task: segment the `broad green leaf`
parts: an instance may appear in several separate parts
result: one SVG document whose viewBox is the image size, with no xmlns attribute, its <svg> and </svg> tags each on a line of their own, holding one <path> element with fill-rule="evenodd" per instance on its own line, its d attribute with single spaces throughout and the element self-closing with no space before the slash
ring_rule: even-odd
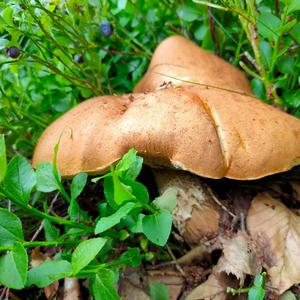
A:
<svg viewBox="0 0 300 300">
<path fill-rule="evenodd" d="M 7 24 L 12 26 L 14 25 L 13 22 L 13 9 L 9 6 L 7 6 L 2 12 L 1 14 L 3 18 Z"/>
<path fill-rule="evenodd" d="M 177 10 L 177 14 L 185 21 L 190 22 L 192 22 L 198 19 L 202 13 L 200 7 L 191 6 L 187 4 L 182 4 L 184 5 L 179 6 Z"/>
<path fill-rule="evenodd" d="M 295 69 L 296 62 L 294 57 L 288 56 L 282 56 L 278 61 L 277 65 L 277 69 L 283 74 L 293 74 L 295 70 L 294 67 Z"/>
<path fill-rule="evenodd" d="M 125 185 L 121 183 L 119 178 L 117 174 L 113 171 L 112 176 L 106 177 L 104 179 L 104 193 L 108 202 L 110 206 L 116 209 L 124 203 L 135 199 L 134 195 L 132 195 L 130 187 Z"/>
<path fill-rule="evenodd" d="M 123 157 L 118 163 L 115 170 L 122 173 L 122 177 L 128 178 L 131 179 L 136 179 L 136 178 L 139 174 L 141 170 L 143 162 L 143 158 L 138 156 L 137 155 L 137 151 L 134 149 L 130 149 Z"/>
<path fill-rule="evenodd" d="M 13 245 L 13 250 L 7 252 L 6 254 L 0 257 L 0 283 L 4 285 L 9 288 L 17 289 L 21 289 L 25 287 L 26 280 L 27 276 L 28 260 L 27 252 L 21 244 L 17 242 Z"/>
<path fill-rule="evenodd" d="M 280 19 L 274 15 L 268 12 L 264 12 L 259 15 L 257 22 L 257 25 L 258 31 L 263 37 L 273 41 L 277 39 L 280 35 L 276 32 L 280 26 Z"/>
<path fill-rule="evenodd" d="M 142 233 L 143 231 L 142 225 L 142 221 L 145 215 L 141 213 L 140 213 L 137 218 L 137 219 L 136 223 L 132 226 L 130 227 L 130 231 L 134 233 Z"/>
<path fill-rule="evenodd" d="M 261 42 L 260 40 L 258 47 L 259 45 L 259 51 L 261 55 L 263 65 L 268 69 L 270 68 L 271 64 L 273 51 L 271 46 L 270 43 L 267 42 L 263 40 Z"/>
<path fill-rule="evenodd" d="M 23 240 L 22 224 L 21 221 L 17 216 L 5 209 L 0 208 L 0 246 L 10 246 L 14 244 L 14 242 Z"/>
<path fill-rule="evenodd" d="M 254 78 L 251 81 L 251 87 L 253 94 L 257 97 L 261 99 L 265 99 L 266 91 L 265 92 L 265 87 L 263 83 L 260 79 Z"/>
<path fill-rule="evenodd" d="M 122 10 L 126 8 L 127 0 L 118 0 L 118 8 Z"/>
<path fill-rule="evenodd" d="M 101 271 L 100 269 L 92 280 L 92 292 L 95 299 L 96 300 L 121 300 L 120 296 L 119 296 L 115 286 L 115 276 L 113 272 L 113 271 L 106 269 L 102 269 Z"/>
<path fill-rule="evenodd" d="M 122 172 L 127 171 L 134 162 L 137 154 L 137 152 L 136 150 L 132 148 L 126 153 L 118 163 L 116 166 L 115 170 L 118 171 Z"/>
<path fill-rule="evenodd" d="M 37 190 L 46 193 L 54 191 L 59 189 L 59 185 L 58 185 L 55 177 L 53 171 L 53 167 L 52 163 L 46 163 L 40 163 L 37 168 L 36 172 L 37 184 Z"/>
<path fill-rule="evenodd" d="M 91 238 L 93 239 L 86 240 L 82 242 L 77 246 L 72 255 L 71 262 L 72 262 L 73 272 L 74 276 L 76 274 L 93 260 L 106 243 L 106 239 L 100 238 Z"/>
<path fill-rule="evenodd" d="M 140 202 L 146 204 L 149 202 L 149 194 L 147 188 L 142 184 L 138 182 L 131 179 L 125 178 L 120 178 L 120 182 L 126 186 L 130 187 L 130 191 L 131 193 L 134 197 L 135 202 Z"/>
<path fill-rule="evenodd" d="M 79 205 L 76 200 L 79 195 L 80 195 L 86 184 L 87 180 L 87 174 L 85 173 L 78 173 L 73 179 L 71 185 L 71 200 L 70 204 L 68 208 L 68 212 L 72 221 L 76 221 L 80 215 L 80 209 Z"/>
<path fill-rule="evenodd" d="M 25 158 L 20 156 L 16 156 L 8 163 L 7 169 L 6 176 L 4 180 L 4 188 L 14 200 L 27 204 L 30 197 L 31 192 L 36 183 L 36 179 L 35 174 L 30 164 Z"/>
<path fill-rule="evenodd" d="M 44 229 L 45 237 L 46 241 L 53 241 L 57 240 L 60 234 L 60 233 L 59 229 L 54 226 L 49 220 L 46 219 L 42 222 L 44 222 Z"/>
<path fill-rule="evenodd" d="M 55 261 L 53 260 L 46 260 L 41 264 L 34 268 L 29 270 L 27 279 L 26 286 L 30 286 L 34 285 L 40 288 L 45 287 L 49 285 L 54 282 L 63 278 L 70 277 L 72 274 L 72 265 L 68 261 L 64 260 Z"/>
<path fill-rule="evenodd" d="M 298 0 L 286 0 L 288 1 L 284 1 L 286 2 L 288 14 L 289 14 L 295 11 L 300 10 L 300 1 Z"/>
<path fill-rule="evenodd" d="M 116 225 L 120 222 L 122 218 L 126 217 L 129 213 L 135 206 L 135 203 L 131 202 L 128 202 L 121 207 L 113 214 L 107 217 L 104 217 L 99 220 L 96 225 L 95 230 L 95 234 L 98 234 L 105 231 L 110 228 Z"/>
<path fill-rule="evenodd" d="M 153 282 L 149 284 L 149 291 L 151 300 L 169 300 L 169 291 L 166 285 L 161 283 L 155 282 Z"/>
<path fill-rule="evenodd" d="M 2 182 L 6 174 L 7 168 L 6 148 L 4 135 L 2 134 L 0 134 L 0 183 Z M 1 40 L 0 38 L 0 42 L 1 44 Z M 1 51 L 1 47 L 0 45 L 0 49 Z"/>
<path fill-rule="evenodd" d="M 295 40 L 298 44 L 299 46 L 300 44 L 300 22 L 298 22 L 293 28 L 291 32 L 290 33 L 290 34 Z"/>
<path fill-rule="evenodd" d="M 142 259 L 139 248 L 129 248 L 128 250 L 121 255 L 121 261 L 122 263 L 132 267 L 137 267 L 141 265 Z"/>
<path fill-rule="evenodd" d="M 298 22 L 296 21 L 298 20 L 294 19 L 290 21 L 285 24 L 278 29 L 278 32 L 281 33 L 286 33 L 290 31 L 295 25 Z"/>
<path fill-rule="evenodd" d="M 265 291 L 266 277 L 266 273 L 262 273 L 255 276 L 253 286 L 249 291 L 248 294 L 248 299 L 251 300 L 263 300 L 265 296 Z"/>
<path fill-rule="evenodd" d="M 142 221 L 143 232 L 148 239 L 155 244 L 160 246 L 164 246 L 166 243 L 168 239 L 171 232 L 172 224 L 172 216 L 170 212 L 166 210 L 161 209 L 159 212 L 157 212 L 152 215 L 145 215 Z"/>
<path fill-rule="evenodd" d="M 86 184 L 87 180 L 87 174 L 85 173 L 78 173 L 73 179 L 71 185 L 71 201 L 76 199 L 81 193 Z"/>
<path fill-rule="evenodd" d="M 292 291 L 289 290 L 285 292 L 280 296 L 279 300 L 297 300 L 296 296 L 295 295 Z"/>
<path fill-rule="evenodd" d="M 153 203 L 156 207 L 161 208 L 167 210 L 171 212 L 175 209 L 176 206 L 177 190 L 175 187 L 169 187 L 171 188 L 167 188 L 163 194 L 155 199 L 154 199 Z"/>
</svg>

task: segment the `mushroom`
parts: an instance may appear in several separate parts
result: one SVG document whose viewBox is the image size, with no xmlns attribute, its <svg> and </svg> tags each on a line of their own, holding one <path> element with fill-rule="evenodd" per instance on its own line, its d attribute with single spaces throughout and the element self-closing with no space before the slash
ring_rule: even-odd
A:
<svg viewBox="0 0 300 300">
<path fill-rule="evenodd" d="M 178 203 L 174 215 L 174 224 L 189 243 L 196 244 L 200 239 L 214 236 L 218 228 L 218 208 L 201 182 L 200 177 L 219 179 L 223 177 L 242 180 L 250 180 L 285 171 L 300 163 L 300 120 L 264 103 L 254 97 L 251 93 L 248 82 L 242 73 L 221 59 L 199 48 L 184 38 L 174 36 L 162 42 L 155 52 L 149 69 L 145 76 L 137 86 L 134 93 L 121 96 L 102 96 L 83 102 L 65 114 L 48 127 L 42 135 L 35 149 L 33 161 L 34 168 L 41 162 L 50 162 L 53 158 L 55 144 L 60 139 L 57 163 L 62 176 L 71 177 L 80 172 L 86 172 L 90 174 L 101 174 L 107 171 L 110 165 L 114 164 L 131 148 L 135 148 L 149 166 L 160 169 L 155 172 L 160 192 L 170 186 L 176 186 L 178 190 Z M 166 76 L 180 78 L 163 88 Z M 204 225 L 199 221 L 205 214 Z M 205 85 L 197 85 L 197 81 Z"/>
</svg>

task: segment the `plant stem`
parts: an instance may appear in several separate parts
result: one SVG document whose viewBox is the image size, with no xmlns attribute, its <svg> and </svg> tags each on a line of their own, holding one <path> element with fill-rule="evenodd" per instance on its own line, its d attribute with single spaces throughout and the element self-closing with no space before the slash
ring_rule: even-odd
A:
<svg viewBox="0 0 300 300">
<path fill-rule="evenodd" d="M 43 219 L 46 219 L 52 222 L 62 225 L 79 228 L 91 233 L 91 232 L 95 231 L 93 227 L 78 223 L 72 222 L 74 221 L 67 220 L 53 216 L 52 216 L 37 209 L 28 204 L 22 203 L 18 201 L 4 189 L 5 188 L 0 187 L 0 192 L 13 202 L 15 204 L 26 211 L 32 215 L 34 215 Z"/>
</svg>

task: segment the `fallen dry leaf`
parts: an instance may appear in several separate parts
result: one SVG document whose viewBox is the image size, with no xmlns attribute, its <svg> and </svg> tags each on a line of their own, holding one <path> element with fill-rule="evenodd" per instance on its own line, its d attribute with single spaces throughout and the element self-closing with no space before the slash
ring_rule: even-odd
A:
<svg viewBox="0 0 300 300">
<path fill-rule="evenodd" d="M 226 293 L 227 287 L 232 287 L 234 281 L 225 274 L 224 273 L 218 274 L 220 273 L 212 273 L 205 282 L 200 285 L 191 292 L 185 299 L 188 300 L 197 300 L 201 299 L 206 300 L 225 300 L 229 298 L 229 295 Z"/>
<path fill-rule="evenodd" d="M 295 284 L 300 283 L 300 217 L 297 216 L 281 203 L 266 193 L 262 193 L 255 197 L 250 208 L 247 219 L 247 227 L 253 239 L 256 243 L 262 255 L 263 262 L 271 281 L 273 287 L 277 289 L 280 294 Z"/>
<path fill-rule="evenodd" d="M 64 293 L 63 300 L 76 300 L 80 299 L 80 287 L 78 278 L 65 278 L 64 281 Z"/>
<path fill-rule="evenodd" d="M 239 231 L 233 238 L 228 239 L 222 238 L 221 242 L 223 246 L 223 256 L 219 260 L 217 265 L 216 270 L 221 273 L 223 271 L 229 275 L 231 274 L 236 276 L 236 278 L 240 280 L 240 285 L 243 286 L 245 277 L 246 274 L 255 275 L 261 271 L 260 262 L 258 257 L 252 245 L 250 238 L 246 232 Z"/>
</svg>

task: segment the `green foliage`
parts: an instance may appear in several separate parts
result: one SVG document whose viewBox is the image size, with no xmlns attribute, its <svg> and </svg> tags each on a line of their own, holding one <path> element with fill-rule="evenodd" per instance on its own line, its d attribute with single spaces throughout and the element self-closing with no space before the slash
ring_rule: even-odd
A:
<svg viewBox="0 0 300 300">
<path fill-rule="evenodd" d="M 254 281 L 253 285 L 250 289 L 248 293 L 248 299 L 251 300 L 263 300 L 265 296 L 266 290 L 266 273 L 261 273 L 263 274 L 256 275 Z"/>
<path fill-rule="evenodd" d="M 19 289 L 33 285 L 41 288 L 47 286 L 55 281 L 68 277 L 88 278 L 95 299 L 120 299 L 116 289 L 118 269 L 125 266 L 136 267 L 142 264 L 143 260 L 151 258 L 146 248 L 130 247 L 121 253 L 114 253 L 114 249 L 118 248 L 118 243 L 134 239 L 135 233 L 142 233 L 153 243 L 160 246 L 165 245 L 171 232 L 172 220 L 171 210 L 176 206 L 176 191 L 169 189 L 160 197 L 149 203 L 149 195 L 145 186 L 135 180 L 141 170 L 142 160 L 132 148 L 108 174 L 99 178 L 104 180 L 104 194 L 109 196 L 100 204 L 102 208 L 98 216 L 93 221 L 87 212 L 81 209 L 76 199 L 82 192 L 88 182 L 87 174 L 81 172 L 75 176 L 67 189 L 60 176 L 56 164 L 56 157 L 52 164 L 48 163 L 40 164 L 35 172 L 25 158 L 20 156 L 13 157 L 8 164 L 4 179 L 0 186 L 0 193 L 20 209 L 26 211 L 33 219 L 38 218 L 42 219 L 45 237 L 45 241 L 25 241 L 23 233 L 21 219 L 14 213 L 0 207 L 0 269 L 5 271 L 0 272 L 0 283 L 10 288 Z M 42 210 L 34 206 L 33 197 L 36 193 L 40 195 L 54 191 L 59 194 L 66 202 L 68 216 L 64 218 L 53 216 L 50 212 L 46 201 Z M 51 260 L 47 260 L 35 267 L 28 270 L 28 260 L 26 248 L 37 247 L 59 246 L 63 249 Z M 106 261 L 113 256 L 114 261 Z M 91 221 L 92 226 L 85 224 Z M 130 230 L 135 227 L 141 230 Z M 98 177 L 92 181 L 99 181 Z M 54 152 L 58 151 L 57 145 Z"/>
<path fill-rule="evenodd" d="M 168 289 L 164 284 L 156 282 L 154 282 L 149 285 L 149 289 L 151 300 L 168 300 L 169 298 L 169 293 Z"/>
</svg>

